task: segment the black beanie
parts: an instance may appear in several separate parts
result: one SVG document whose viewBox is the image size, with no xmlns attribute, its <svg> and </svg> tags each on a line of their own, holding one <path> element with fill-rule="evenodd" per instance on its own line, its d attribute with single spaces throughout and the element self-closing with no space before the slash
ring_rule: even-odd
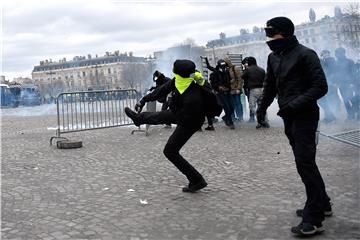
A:
<svg viewBox="0 0 360 240">
<path fill-rule="evenodd" d="M 294 30 L 295 28 L 293 23 L 289 18 L 283 17 L 276 17 L 267 21 L 266 25 L 268 26 L 266 27 L 270 27 L 270 26 L 280 31 L 280 34 L 286 37 L 292 36 L 294 34 Z"/>
<path fill-rule="evenodd" d="M 183 59 L 185 60 L 177 60 L 174 62 L 173 71 L 174 73 L 179 75 L 182 77 L 186 78 L 190 77 L 191 74 L 194 73 L 196 68 L 195 63 L 190 60 Z"/>
</svg>

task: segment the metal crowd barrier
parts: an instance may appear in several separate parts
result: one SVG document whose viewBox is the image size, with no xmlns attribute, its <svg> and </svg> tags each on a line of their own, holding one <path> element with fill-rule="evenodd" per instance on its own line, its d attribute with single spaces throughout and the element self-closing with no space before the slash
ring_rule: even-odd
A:
<svg viewBox="0 0 360 240">
<path fill-rule="evenodd" d="M 62 134 L 69 133 L 91 130 L 109 128 L 134 124 L 132 120 L 126 116 L 124 109 L 125 107 L 134 108 L 139 96 L 137 91 L 133 89 L 127 89 L 125 90 L 109 90 L 91 91 L 67 92 L 61 93 L 56 97 L 57 111 L 57 125 L 56 136 L 50 138 L 50 145 L 52 145 L 53 138 L 68 139 L 61 136 Z"/>
</svg>

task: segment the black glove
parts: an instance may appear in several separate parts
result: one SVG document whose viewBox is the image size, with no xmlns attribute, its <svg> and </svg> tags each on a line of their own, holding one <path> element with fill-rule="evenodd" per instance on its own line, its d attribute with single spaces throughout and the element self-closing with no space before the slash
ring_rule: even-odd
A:
<svg viewBox="0 0 360 240">
<path fill-rule="evenodd" d="M 135 107 L 135 111 L 139 113 L 141 112 L 145 104 L 145 103 L 146 102 L 141 99 L 140 101 L 136 103 Z"/>
</svg>

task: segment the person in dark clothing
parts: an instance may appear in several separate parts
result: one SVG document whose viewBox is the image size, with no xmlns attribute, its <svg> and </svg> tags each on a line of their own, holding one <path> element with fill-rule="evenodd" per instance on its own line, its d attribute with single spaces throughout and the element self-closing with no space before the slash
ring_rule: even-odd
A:
<svg viewBox="0 0 360 240">
<path fill-rule="evenodd" d="M 342 96 L 347 113 L 347 120 L 351 120 L 355 118 L 355 105 L 352 101 L 354 94 L 358 85 L 354 84 L 355 82 L 355 63 L 350 59 L 346 57 L 346 52 L 344 48 L 340 47 L 335 50 L 336 64 L 335 72 L 341 95 Z"/>
<path fill-rule="evenodd" d="M 263 90 L 263 85 L 265 77 L 265 70 L 258 66 L 257 67 L 257 62 L 255 58 L 250 56 L 245 58 L 242 63 L 244 64 L 245 68 L 242 78 L 244 79 L 244 88 L 247 93 L 249 103 L 249 107 L 250 113 L 249 122 L 255 122 L 255 120 L 256 108 L 259 102 L 261 94 L 262 94 Z"/>
<path fill-rule="evenodd" d="M 179 152 L 186 142 L 190 139 L 192 135 L 200 129 L 204 122 L 206 113 L 206 104 L 203 91 L 199 86 L 204 84 L 205 82 L 200 73 L 195 71 L 195 64 L 189 60 L 175 60 L 173 70 L 176 78 L 168 82 L 142 98 L 135 106 L 135 110 L 142 113 L 136 113 L 129 108 L 125 108 L 125 112 L 133 121 L 136 126 L 143 124 L 162 124 L 169 122 L 177 124 L 177 126 L 165 145 L 164 154 L 187 178 L 189 182 L 188 186 L 181 189 L 185 192 L 195 192 L 207 186 L 207 184 L 202 175 L 187 161 L 181 156 Z M 170 92 L 172 96 L 170 104 L 170 109 L 157 112 L 140 112 L 147 101 L 154 101 L 169 94 Z"/>
<path fill-rule="evenodd" d="M 265 29 L 266 36 L 272 39 L 266 43 L 273 52 L 268 55 L 267 70 L 267 74 L 265 80 L 263 93 L 257 113 L 257 119 L 259 122 L 264 121 L 267 107 L 268 108 L 277 94 L 278 98 L 278 104 L 280 109 L 278 115 L 283 118 L 285 129 L 285 133 L 288 138 L 294 154 L 297 170 L 305 186 L 307 199 L 304 208 L 296 211 L 297 215 L 302 217 L 301 223 L 290 230 L 297 235 L 312 235 L 323 231 L 322 221 L 324 220 L 324 215 L 331 215 L 331 208 L 330 199 L 326 192 L 324 182 L 315 161 L 316 149 L 315 133 L 318 125 L 319 117 L 319 108 L 316 101 L 326 94 L 327 90 L 327 82 L 318 57 L 314 51 L 300 44 L 294 35 L 294 26 L 291 20 L 285 17 L 276 17 L 269 20 Z"/>
<path fill-rule="evenodd" d="M 330 52 L 327 50 L 322 50 L 320 56 L 322 57 L 321 60 L 321 65 L 324 71 L 327 80 L 328 86 L 328 91 L 327 95 L 326 95 L 320 99 L 319 104 L 323 109 L 324 111 L 324 117 L 323 122 L 328 123 L 333 121 L 336 120 L 334 113 L 338 112 L 340 108 L 341 101 L 337 93 L 338 86 L 336 85 L 335 78 L 335 73 L 336 67 L 335 60 L 334 58 L 330 56 Z"/>
<path fill-rule="evenodd" d="M 161 86 L 167 82 L 171 80 L 171 79 L 167 77 L 162 73 L 157 70 L 153 73 L 153 81 L 154 81 L 156 85 L 150 88 L 149 91 L 152 91 Z M 165 110 L 169 108 L 169 96 L 165 96 L 158 99 L 156 100 L 161 103 L 162 103 L 162 105 L 161 110 Z M 171 128 L 171 123 L 167 123 L 165 124 L 167 128 Z"/>
<path fill-rule="evenodd" d="M 212 72 L 210 75 L 210 81 L 211 85 L 216 92 L 223 106 L 225 113 L 223 119 L 226 125 L 231 129 L 235 129 L 235 127 L 232 119 L 232 115 L 234 111 L 234 107 L 232 98 L 230 93 L 231 89 L 231 77 L 229 71 L 229 67 L 223 59 L 218 60 L 217 65 L 215 68 L 210 65 L 208 60 L 209 59 L 205 58 L 207 67 Z"/>
</svg>

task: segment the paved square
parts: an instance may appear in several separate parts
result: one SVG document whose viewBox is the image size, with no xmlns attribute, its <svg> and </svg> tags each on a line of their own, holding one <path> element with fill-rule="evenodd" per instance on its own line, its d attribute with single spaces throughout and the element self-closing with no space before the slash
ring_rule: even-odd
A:
<svg viewBox="0 0 360 240">
<path fill-rule="evenodd" d="M 82 139 L 84 147 L 79 149 L 61 150 L 49 145 L 49 138 L 55 133 L 46 127 L 54 127 L 56 120 L 54 116 L 36 117 L 3 116 L 1 130 L 1 177 L 1 215 L 2 239 L 151 239 L 155 240 L 170 239 L 293 239 L 289 228 L 301 220 L 295 216 L 295 209 L 302 207 L 304 200 L 304 188 L 296 171 L 292 153 L 281 126 L 258 130 L 252 124 L 242 123 L 234 130 L 230 130 L 221 123 L 217 123 L 215 132 L 197 132 L 185 146 L 182 153 L 193 165 L 201 171 L 208 182 L 208 187 L 198 193 L 192 194 L 181 192 L 181 187 L 187 183 L 185 178 L 167 161 L 162 152 L 165 143 L 172 130 L 158 126 L 150 128 L 150 137 L 142 133 L 130 134 L 134 126 L 84 132 L 68 135 L 72 139 Z M 360 239 L 359 198 L 359 148 L 321 136 L 318 148 L 317 161 L 334 204 L 334 215 L 324 222 L 326 231 L 315 239 Z"/>
</svg>

